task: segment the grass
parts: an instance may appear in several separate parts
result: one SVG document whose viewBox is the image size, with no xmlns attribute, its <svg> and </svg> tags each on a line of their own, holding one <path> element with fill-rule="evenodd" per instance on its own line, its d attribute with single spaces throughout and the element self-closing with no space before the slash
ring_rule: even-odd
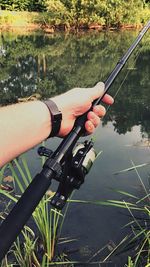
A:
<svg viewBox="0 0 150 267">
<path fill-rule="evenodd" d="M 142 186 L 143 196 L 141 197 L 132 194 L 121 190 L 113 190 L 117 192 L 121 196 L 122 200 L 93 201 L 75 200 L 70 200 L 70 202 L 73 202 L 85 204 L 92 204 L 99 205 L 112 206 L 116 208 L 121 208 L 128 211 L 129 217 L 130 218 L 129 223 L 124 227 L 128 227 L 128 235 L 123 238 L 120 242 L 105 258 L 103 262 L 111 260 L 113 255 L 118 255 L 127 251 L 130 255 L 130 253 L 133 255 L 128 257 L 128 263 L 124 266 L 129 267 L 150 267 L 150 195 L 149 188 L 147 189 L 137 169 L 144 167 L 148 164 L 141 164 L 136 166 L 132 160 L 131 162 L 132 167 L 129 168 L 116 173 L 118 175 L 130 171 L 134 171 L 137 176 L 140 186 Z M 149 179 L 149 185 L 150 183 L 150 177 Z M 94 254 L 97 256 L 98 253 Z"/>
<path fill-rule="evenodd" d="M 66 208 L 63 214 L 55 209 L 51 208 L 50 210 L 50 201 L 52 196 L 52 192 L 47 192 L 33 213 L 32 218 L 34 222 L 34 227 L 29 226 L 26 225 L 22 231 L 21 234 L 14 243 L 12 247 L 3 260 L 1 267 L 17 266 L 26 267 L 33 267 L 31 266 L 41 267 L 50 266 L 73 267 L 79 264 L 86 266 L 86 262 L 76 261 L 70 261 L 67 256 L 63 253 L 60 254 L 56 252 L 57 248 L 57 244 L 65 243 L 69 243 L 76 240 L 66 238 L 62 240 L 60 237 L 66 214 L 68 209 L 69 203 L 66 206 Z M 10 193 L 4 190 L 0 190 L 1 195 L 3 195 L 12 203 L 16 203 L 18 199 L 25 189 L 29 184 L 31 182 L 32 178 L 28 165 L 24 156 L 22 156 L 18 159 L 13 160 L 15 161 L 9 163 L 5 168 L 1 170 L 0 174 L 3 181 L 4 172 L 7 167 L 7 170 L 11 171 L 11 174 L 14 179 L 13 183 L 14 185 L 14 191 Z M 3 220 L 9 211 L 2 213 L 1 217 Z M 91 262 L 90 265 L 94 265 L 99 264 L 99 262 Z M 19 188 L 20 194 L 16 194 L 16 188 Z M 45 160 L 42 156 L 42 165 Z"/>
<path fill-rule="evenodd" d="M 28 28 L 33 28 L 34 31 L 35 29 L 40 27 L 39 23 L 42 23 L 43 20 L 41 14 L 37 12 L 33 12 L 17 11 L 6 11 L 0 10 L 0 26 L 6 28 L 11 28 L 22 27 L 30 29 Z"/>
<path fill-rule="evenodd" d="M 55 249 L 58 237 L 57 233 L 59 224 L 63 217 L 62 213 L 54 209 L 50 209 L 49 204 L 51 197 L 47 193 L 43 198 L 38 206 L 34 212 L 32 216 L 33 218 L 34 224 L 38 232 L 38 237 L 36 237 L 33 230 L 29 226 L 25 226 L 24 230 L 22 231 L 22 235 L 24 239 L 23 245 L 21 240 L 19 236 L 15 242 L 11 253 L 15 259 L 18 264 L 23 267 L 31 266 L 32 262 L 36 262 L 36 266 L 47 266 L 51 262 L 54 257 L 55 253 Z M 32 179 L 27 163 L 24 157 L 19 158 L 21 162 L 20 164 L 16 158 L 13 163 L 15 164 L 9 163 L 7 167 L 11 172 L 11 173 L 14 178 L 14 188 L 18 187 L 21 194 L 22 194 L 27 186 L 28 186 Z M 14 195 L 10 194 L 2 189 L 0 192 L 2 194 L 10 200 L 16 203 L 19 196 L 13 193 Z M 8 261 L 7 255 L 4 260 L 4 266 L 9 266 L 5 263 Z M 39 250 L 42 255 L 42 262 L 40 262 L 39 255 Z M 4 173 L 5 168 L 1 170 L 1 177 Z"/>
<path fill-rule="evenodd" d="M 68 239 L 60 240 L 60 236 L 65 217 L 67 213 L 68 206 L 63 214 L 55 209 L 50 208 L 50 200 L 53 194 L 52 191 L 44 196 L 40 203 L 32 215 L 34 223 L 34 230 L 26 225 L 22 231 L 22 236 L 19 236 L 8 254 L 3 261 L 1 267 L 13 266 L 9 258 L 10 253 L 13 256 L 14 262 L 20 266 L 25 267 L 35 266 L 39 267 L 50 266 L 67 266 L 71 267 L 79 264 L 77 261 L 69 261 L 65 254 L 57 255 L 56 250 L 58 242 L 63 243 L 67 243 L 73 241 Z M 73 200 L 69 199 L 68 204 L 71 202 L 86 204 L 90 204 L 110 206 L 127 210 L 130 218 L 129 223 L 124 227 L 128 227 L 128 235 L 123 238 L 118 245 L 114 247 L 112 251 L 102 260 L 101 264 L 103 263 L 104 264 L 111 260 L 113 255 L 117 255 L 128 250 L 129 256 L 132 249 L 132 257 L 128 256 L 128 263 L 124 266 L 129 267 L 137 267 L 141 266 L 150 267 L 150 193 L 143 182 L 138 170 L 147 164 L 135 165 L 133 161 L 131 161 L 131 167 L 115 174 L 120 175 L 129 171 L 135 171 L 139 182 L 143 189 L 143 196 L 141 197 L 122 190 L 114 190 L 121 196 L 121 200 L 112 200 L 112 199 L 105 201 L 99 200 L 95 201 Z M 20 157 L 19 161 L 16 159 L 1 169 L 0 174 L 1 183 L 5 172 L 9 168 L 14 179 L 14 191 L 17 186 L 22 194 L 31 181 L 32 177 L 28 165 L 24 157 Z M 9 199 L 9 201 L 16 202 L 19 196 L 15 194 L 15 190 L 12 194 L 4 190 L 0 190 L 0 193 Z M 94 261 L 96 256 L 103 250 L 101 249 L 96 253 L 94 254 L 88 262 L 88 265 L 100 264 L 99 262 Z M 0 216 L 5 218 L 5 213 L 8 213 L 8 206 L 6 212 Z M 80 262 L 80 264 L 86 266 L 86 262 Z M 45 159 L 42 157 L 42 165 Z M 22 243 L 22 237 L 24 241 Z"/>
</svg>

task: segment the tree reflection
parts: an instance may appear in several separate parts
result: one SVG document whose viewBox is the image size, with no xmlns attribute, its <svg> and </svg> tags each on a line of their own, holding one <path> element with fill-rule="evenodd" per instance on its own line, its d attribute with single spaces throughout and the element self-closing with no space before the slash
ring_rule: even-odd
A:
<svg viewBox="0 0 150 267">
<path fill-rule="evenodd" d="M 44 98 L 59 94 L 73 87 L 90 87 L 100 80 L 105 80 L 119 59 L 122 56 L 133 41 L 138 33 L 129 31 L 125 32 L 80 33 L 79 35 L 71 35 L 57 34 L 49 36 L 37 34 L 24 36 L 4 34 L 1 33 L 0 44 L 0 103 L 4 104 L 16 102 L 18 98 L 27 97 L 35 93 L 39 93 Z M 126 67 L 119 76 L 110 92 L 114 92 L 119 88 L 129 68 L 129 74 L 116 98 L 115 103 L 103 121 L 104 126 L 108 121 L 112 121 L 115 130 L 120 134 L 124 134 L 132 129 L 133 125 L 141 125 L 141 131 L 149 135 L 150 131 L 150 126 L 149 122 L 150 112 L 149 101 L 150 95 L 149 90 L 150 86 L 149 75 L 150 71 L 149 66 L 149 58 L 150 54 L 149 45 L 150 37 L 146 36 L 141 45 L 128 62 Z M 136 60 L 134 67 L 132 67 L 138 52 L 140 52 Z"/>
</svg>

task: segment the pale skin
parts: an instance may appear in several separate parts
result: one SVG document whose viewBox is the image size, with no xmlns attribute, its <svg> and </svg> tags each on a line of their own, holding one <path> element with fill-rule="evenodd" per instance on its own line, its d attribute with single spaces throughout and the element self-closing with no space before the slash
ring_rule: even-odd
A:
<svg viewBox="0 0 150 267">
<path fill-rule="evenodd" d="M 32 148 L 44 140 L 48 137 L 51 131 L 51 119 L 49 111 L 47 107 L 42 101 L 38 101 L 16 104 L 5 107 L 0 107 L 0 123 L 1 127 L 0 136 L 0 167 L 4 166 L 8 162 L 26 151 Z M 89 110 L 93 101 L 103 95 L 104 89 L 104 83 L 98 83 L 95 87 L 91 88 L 76 88 L 69 91 L 61 95 L 57 96 L 51 99 L 57 104 L 59 109 L 62 113 L 62 121 L 60 130 L 58 136 L 63 137 L 68 134 L 71 130 L 77 117 Z M 105 115 L 106 111 L 102 105 L 98 105 L 93 108 L 93 111 L 90 111 L 87 116 L 87 120 L 85 123 L 85 129 L 88 135 L 89 134 L 93 133 L 95 129 L 100 123 L 100 119 Z M 107 94 L 103 97 L 103 102 L 109 105 L 113 103 L 113 98 Z"/>
</svg>

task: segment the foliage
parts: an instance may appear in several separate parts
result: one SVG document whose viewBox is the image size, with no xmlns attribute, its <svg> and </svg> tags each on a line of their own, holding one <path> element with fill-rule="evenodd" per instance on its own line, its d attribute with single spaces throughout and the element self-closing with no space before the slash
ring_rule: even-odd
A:
<svg viewBox="0 0 150 267">
<path fill-rule="evenodd" d="M 46 5 L 45 0 L 30 0 L 32 1 L 28 0 L 1 0 L 0 7 L 0 9 L 4 10 L 19 11 L 45 11 Z"/>
<path fill-rule="evenodd" d="M 101 262 L 104 264 L 111 260 L 113 255 L 117 255 L 126 251 L 129 253 L 128 262 L 124 267 L 130 267 L 149 266 L 150 252 L 150 205 L 149 207 L 150 199 L 150 193 L 143 182 L 138 170 L 144 164 L 136 166 L 131 160 L 132 167 L 119 172 L 116 174 L 122 174 L 132 170 L 134 170 L 138 178 L 143 190 L 143 195 L 139 197 L 139 194 L 133 194 L 119 190 L 114 191 L 121 195 L 121 200 L 94 201 L 74 200 L 69 200 L 72 202 L 86 204 L 90 204 L 110 206 L 125 209 L 129 212 L 130 218 L 129 224 L 125 225 L 128 229 L 128 234 L 121 241 Z M 50 196 L 47 195 L 43 198 L 33 214 L 33 218 L 38 230 L 38 235 L 34 225 L 34 230 L 29 226 L 25 226 L 22 232 L 24 242 L 19 236 L 8 254 L 14 255 L 15 264 L 19 264 L 19 266 L 27 267 L 34 266 L 41 267 L 57 265 L 74 267 L 79 264 L 87 264 L 84 262 L 72 261 L 68 261 L 65 255 L 56 256 L 56 245 L 58 237 L 58 224 L 61 217 L 64 219 L 61 213 L 49 208 L 49 204 Z M 12 176 L 14 179 L 14 186 L 16 189 L 16 185 L 22 193 L 32 178 L 26 161 L 24 157 L 20 157 L 20 162 L 16 159 L 14 160 L 14 164 L 10 163 L 5 168 L 10 169 Z M 18 194 L 15 196 L 0 189 L 0 193 L 12 201 L 17 202 Z M 1 266 L 9 267 L 12 263 L 6 255 Z M 89 265 L 100 264 L 100 261 L 98 262 L 91 261 L 97 256 L 96 252 L 88 262 Z M 1 173 L 3 177 L 5 170 L 3 169 Z M 5 218 L 5 213 L 0 216 Z M 62 224 L 60 228 L 61 231 Z M 68 243 L 67 238 L 66 241 Z M 101 249 L 98 253 L 100 253 Z"/>
<path fill-rule="evenodd" d="M 138 24 L 145 20 L 145 15 L 150 13 L 150 12 L 146 4 L 143 6 L 143 1 L 139 0 L 133 1 L 128 0 L 126 1 L 116 0 L 118 1 L 110 0 L 97 0 L 93 1 L 89 0 L 73 0 L 69 1 L 63 0 L 56 0 L 55 2 L 56 8 L 58 12 L 56 16 L 58 20 L 58 16 L 62 22 L 60 10 L 62 6 L 63 1 L 63 9 L 66 8 L 68 12 L 65 18 L 65 22 L 70 23 L 70 27 L 73 23 L 77 28 L 79 27 L 92 24 L 92 23 L 96 23 L 102 25 L 106 25 L 107 27 L 114 26 L 119 27 L 125 24 Z M 51 12 L 53 12 L 53 3 L 51 6 L 51 1 L 48 1 L 49 5 L 48 6 L 49 15 L 51 18 Z M 68 17 L 71 19 L 68 21 Z"/>
<path fill-rule="evenodd" d="M 46 21 L 47 19 L 48 23 L 56 26 L 57 25 L 66 23 L 66 25 L 68 20 L 69 14 L 69 13 L 67 9 L 63 3 L 59 0 L 55 1 L 56 0 L 47 0 L 46 4 L 47 4 L 48 17 L 47 15 L 46 17 Z"/>
<path fill-rule="evenodd" d="M 39 266 L 48 266 L 49 263 L 53 261 L 54 256 L 56 256 L 55 250 L 56 244 L 58 237 L 58 228 L 59 222 L 63 216 L 61 213 L 56 210 L 49 208 L 49 204 L 52 193 L 50 196 L 46 194 L 41 201 L 35 210 L 33 214 L 33 218 L 34 224 L 33 229 L 29 226 L 25 226 L 22 232 L 23 237 L 25 242 L 20 241 L 23 239 L 19 236 L 14 244 L 14 248 L 9 252 L 14 255 L 15 260 L 20 266 L 27 267 L 34 265 Z M 32 179 L 28 165 L 24 157 L 21 156 L 20 163 L 16 158 L 13 163 L 9 163 L 7 166 L 7 171 L 10 170 L 11 174 L 14 179 L 14 189 L 18 188 L 21 194 L 26 188 L 32 180 Z M 18 193 L 14 192 L 13 195 L 8 193 L 3 190 L 0 190 L 1 195 L 5 196 L 13 202 L 17 202 L 18 197 Z M 2 263 L 8 262 L 7 256 Z M 5 170 L 3 169 L 0 174 L 3 175 Z M 42 259 L 38 256 L 41 254 L 42 255 Z M 38 229 L 38 235 L 33 232 L 37 232 Z"/>
<path fill-rule="evenodd" d="M 126 24 L 138 25 L 148 20 L 150 14 L 149 3 L 148 1 L 138 0 L 103 0 L 66 0 L 10 0 L 1 0 L 0 9 L 4 10 L 19 11 L 36 11 L 45 12 L 44 16 L 47 24 L 50 25 L 64 25 L 68 28 L 73 27 L 77 28 L 82 27 L 90 27 L 91 24 L 98 25 L 104 25 L 107 27 L 113 26 L 114 27 L 120 27 Z"/>
<path fill-rule="evenodd" d="M 137 208 L 143 209 L 143 212 L 137 213 L 133 213 L 130 208 L 128 204 L 124 201 L 122 201 L 122 202 L 124 206 L 128 211 L 130 215 L 131 220 L 127 225 L 126 227 L 130 227 L 130 234 L 128 237 L 127 242 L 124 247 L 124 248 L 129 250 L 130 251 L 133 247 L 134 251 L 133 256 L 131 261 L 131 257 L 129 257 L 128 262 L 128 267 L 149 266 L 150 262 L 150 204 L 150 197 L 149 188 L 146 188 L 146 185 L 144 184 L 136 165 L 135 165 L 133 161 L 131 161 L 133 170 L 134 170 L 137 176 L 141 186 L 143 190 L 143 196 L 141 197 L 133 196 L 132 201 L 135 202 Z M 149 180 L 149 184 L 150 186 L 150 182 Z M 126 170 L 123 171 L 126 172 Z"/>
<path fill-rule="evenodd" d="M 19 236 L 14 244 L 8 252 L 2 262 L 1 267 L 17 266 L 26 267 L 36 266 L 37 267 L 60 266 L 64 266 L 73 267 L 81 265 L 79 264 L 86 266 L 87 264 L 92 265 L 98 265 L 102 262 L 98 261 L 85 262 L 83 261 L 69 261 L 67 255 L 59 250 L 56 246 L 60 239 L 60 243 L 67 244 L 73 241 L 76 241 L 76 239 L 64 238 L 60 238 L 60 236 L 66 214 L 68 209 L 68 204 L 63 214 L 59 211 L 50 207 L 50 200 L 52 196 L 52 192 L 47 192 L 35 210 L 32 215 L 32 224 L 25 225 L 22 231 L 22 235 Z M 0 194 L 6 198 L 12 203 L 16 203 L 20 196 L 16 190 L 16 188 L 20 190 L 20 194 L 24 192 L 25 188 L 28 186 L 32 179 L 28 165 L 26 160 L 24 156 L 21 156 L 20 158 L 13 161 L 6 165 L 7 171 L 11 171 L 11 174 L 13 178 L 14 192 L 8 192 L 4 190 L 0 189 Z M 1 219 L 5 219 L 5 217 L 9 211 L 8 209 L 5 213 L 4 209 L 1 213 Z M 3 168 L 1 174 L 4 179 L 5 173 Z M 43 156 L 42 160 L 43 164 L 45 160 Z"/>
<path fill-rule="evenodd" d="M 69 200 L 72 202 L 86 204 L 104 205 L 109 207 L 112 206 L 120 209 L 121 208 L 125 210 L 129 213 L 129 217 L 130 219 L 128 223 L 123 227 L 128 229 L 128 233 L 112 251 L 104 258 L 103 262 L 106 262 L 108 260 L 112 260 L 112 256 L 116 255 L 117 256 L 123 253 L 127 252 L 129 256 L 128 259 L 128 263 L 123 267 L 139 267 L 143 266 L 148 267 L 150 263 L 150 192 L 149 194 L 150 179 L 149 182 L 148 189 L 143 182 L 142 178 L 139 173 L 138 169 L 144 166 L 140 165 L 136 166 L 133 161 L 131 161 L 132 167 L 121 171 L 116 174 L 126 173 L 131 170 L 135 172 L 139 181 L 139 185 L 142 189 L 142 195 L 136 194 L 131 194 L 130 192 L 126 192 L 121 190 L 113 190 L 121 196 L 121 200 L 111 200 L 103 201 L 99 200 L 95 201 L 75 200 Z"/>
<path fill-rule="evenodd" d="M 30 2 L 29 0 L 2 0 L 1 3 L 1 7 L 2 11 L 4 9 L 13 11 L 16 10 L 21 10 L 19 11 L 27 10 Z"/>
</svg>

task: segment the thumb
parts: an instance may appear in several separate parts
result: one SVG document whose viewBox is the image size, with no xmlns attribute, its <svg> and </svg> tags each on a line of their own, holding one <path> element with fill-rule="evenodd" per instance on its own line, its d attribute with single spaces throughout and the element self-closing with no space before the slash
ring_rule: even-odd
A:
<svg viewBox="0 0 150 267">
<path fill-rule="evenodd" d="M 91 94 L 92 100 L 94 100 L 102 96 L 104 92 L 105 84 L 102 82 L 98 82 L 92 89 L 91 87 L 91 92 L 90 90 Z"/>
</svg>

